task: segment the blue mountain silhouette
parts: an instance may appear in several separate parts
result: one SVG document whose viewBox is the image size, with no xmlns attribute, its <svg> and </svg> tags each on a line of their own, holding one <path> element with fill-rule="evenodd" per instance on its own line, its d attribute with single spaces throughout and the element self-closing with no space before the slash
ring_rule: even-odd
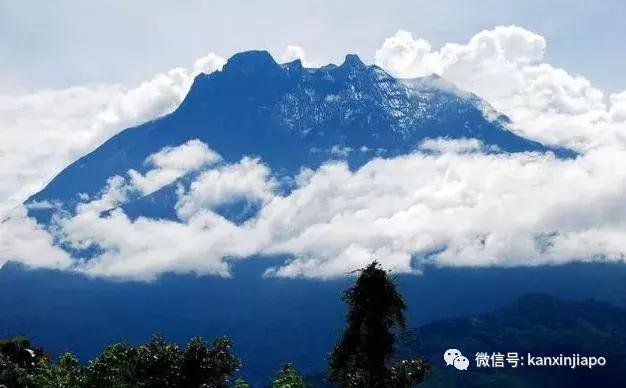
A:
<svg viewBox="0 0 626 388">
<path fill-rule="evenodd" d="M 315 168 L 326 161 L 338 157 L 332 150 L 342 150 L 351 168 L 357 168 L 375 156 L 390 157 L 411 152 L 426 138 L 474 138 L 483 142 L 492 152 L 553 151 L 559 156 L 566 157 L 573 154 L 568 150 L 551 148 L 517 135 L 508 129 L 509 119 L 497 112 L 477 96 L 460 90 L 436 75 L 408 80 L 394 78 L 378 67 L 365 65 L 356 55 L 348 55 L 341 66 L 329 65 L 315 69 L 304 68 L 299 60 L 279 65 L 266 51 L 249 51 L 237 54 L 230 58 L 221 71 L 197 76 L 186 98 L 173 113 L 138 126 L 124 130 L 62 171 L 40 192 L 32 196 L 27 202 L 46 201 L 61 203 L 70 213 L 77 203 L 79 192 L 92 196 L 101 190 L 109 177 L 123 174 L 131 168 L 143 173 L 147 168 L 143 163 L 146 157 L 167 146 L 178 146 L 191 139 L 199 139 L 218 152 L 226 162 L 235 162 L 245 155 L 258 156 L 277 175 L 292 175 L 305 166 Z M 172 206 L 163 206 L 171 201 L 173 186 L 169 186 L 141 201 L 128 204 L 125 209 L 132 214 L 173 218 Z M 49 220 L 51 210 L 30 210 L 42 224 Z"/>
</svg>

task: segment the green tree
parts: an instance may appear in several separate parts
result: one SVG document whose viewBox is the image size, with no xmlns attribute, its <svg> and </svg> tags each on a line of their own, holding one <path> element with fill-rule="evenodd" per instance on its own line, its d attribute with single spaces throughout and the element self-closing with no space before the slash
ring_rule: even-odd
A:
<svg viewBox="0 0 626 388">
<path fill-rule="evenodd" d="M 235 379 L 234 386 L 236 388 L 250 388 L 249 384 L 244 380 L 240 378 L 236 380 Z"/>
<path fill-rule="evenodd" d="M 8 340 L 0 340 L 0 383 L 9 387 L 16 388 L 26 387 L 32 385 L 32 377 L 42 369 L 46 368 L 50 361 L 49 357 L 45 354 L 41 348 L 32 348 L 30 341 L 24 337 L 15 337 Z"/>
<path fill-rule="evenodd" d="M 283 367 L 276 375 L 272 383 L 271 388 L 304 388 L 305 386 L 304 382 L 292 364 L 288 363 L 283 366 Z"/>
<path fill-rule="evenodd" d="M 25 386 L 27 382 L 27 378 L 28 374 L 25 370 L 21 368 L 9 358 L 9 356 L 1 352 L 0 353 L 0 384 L 9 387 L 21 387 Z"/>
<path fill-rule="evenodd" d="M 395 337 L 394 330 L 405 330 L 405 311 L 407 307 L 395 284 L 378 262 L 375 261 L 361 270 L 354 286 L 344 291 L 343 300 L 348 306 L 347 325 L 342 336 L 331 353 L 329 365 L 329 378 L 342 387 L 384 388 L 395 387 L 409 387 L 422 381 L 428 367 L 424 361 L 419 359 L 401 362 L 394 367 L 392 361 L 395 350 Z"/>
<path fill-rule="evenodd" d="M 430 369 L 429 364 L 423 359 L 417 358 L 407 360 L 403 360 L 397 363 L 392 367 L 391 374 L 391 386 L 400 388 L 405 387 L 409 387 L 413 385 L 416 385 L 424 380 L 426 375 Z"/>
<path fill-rule="evenodd" d="M 76 357 L 69 353 L 64 353 L 56 363 L 48 367 L 44 365 L 29 377 L 30 382 L 29 386 L 40 387 L 69 388 L 80 388 L 85 387 L 85 382 L 84 370 Z"/>
<path fill-rule="evenodd" d="M 214 340 L 211 347 L 200 337 L 190 339 L 183 353 L 182 362 L 183 387 L 226 387 L 230 385 L 231 379 L 234 374 L 240 366 L 240 360 L 236 357 L 232 351 L 232 341 L 227 337 L 219 337 Z"/>
<path fill-rule="evenodd" d="M 137 354 L 137 350 L 133 347 L 124 343 L 118 343 L 108 347 L 98 356 L 94 360 L 90 361 L 85 372 L 86 378 L 87 386 L 95 388 L 106 388 L 110 387 L 129 388 L 134 386 Z"/>
<path fill-rule="evenodd" d="M 162 336 L 156 335 L 148 342 L 137 347 L 133 379 L 132 380 L 136 387 L 149 388 L 176 387 L 180 385 L 181 377 L 181 366 L 182 356 L 180 348 L 175 344 L 167 343 Z"/>
<path fill-rule="evenodd" d="M 108 347 L 85 367 L 82 367 L 77 359 L 69 353 L 64 355 L 55 363 L 50 363 L 49 357 L 40 349 L 32 350 L 27 339 L 17 338 L 7 341 L 0 341 L 0 383 L 12 388 L 48 387 L 61 388 L 158 388 L 164 387 L 177 388 L 223 388 L 232 386 L 232 379 L 240 364 L 240 360 L 232 353 L 232 341 L 226 337 L 216 338 L 210 346 L 201 338 L 192 338 L 183 351 L 175 344 L 166 342 L 162 337 L 157 335 L 148 342 L 135 347 L 123 343 L 119 343 Z M 241 379 L 234 386 L 245 388 L 246 384 Z"/>
</svg>

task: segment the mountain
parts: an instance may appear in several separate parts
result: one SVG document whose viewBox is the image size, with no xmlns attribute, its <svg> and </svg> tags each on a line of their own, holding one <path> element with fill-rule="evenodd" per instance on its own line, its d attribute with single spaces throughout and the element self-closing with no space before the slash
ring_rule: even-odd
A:
<svg viewBox="0 0 626 388">
<path fill-rule="evenodd" d="M 288 191 L 294 175 L 306 167 L 315 168 L 329 160 L 344 159 L 353 170 L 375 157 L 390 157 L 410 153 L 428 138 L 476 139 L 482 142 L 487 153 L 552 152 L 563 159 L 574 154 L 566 149 L 554 149 L 524 138 L 508 129 L 509 120 L 475 95 L 460 90 L 437 76 L 406 80 L 396 79 L 375 66 L 365 66 L 357 56 L 349 55 L 341 66 L 330 65 L 315 69 L 304 68 L 299 61 L 278 65 L 267 52 L 253 51 L 233 55 L 221 71 L 198 75 L 182 104 L 171 114 L 123 131 L 66 168 L 41 191 L 28 199 L 29 214 L 45 227 L 56 212 L 72 215 L 83 198 L 96 198 L 112 176 L 126 176 L 132 170 L 145 177 L 152 167 L 145 161 L 152 155 L 199 140 L 220 155 L 224 163 L 237 163 L 245 156 L 260 157 L 280 186 L 278 190 Z M 292 361 L 304 374 L 319 371 L 343 323 L 343 308 L 339 296 L 350 279 L 319 280 L 268 278 L 262 276 L 267 267 L 285 262 L 285 257 L 257 257 L 233 262 L 231 279 L 214 276 L 178 275 L 168 273 L 149 283 L 94 279 L 68 271 L 29 270 L 11 263 L 0 269 L 0 311 L 11 313 L 0 315 L 0 335 L 25 334 L 55 354 L 70 349 L 86 360 L 108 343 L 126 340 L 135 343 L 148 339 L 156 331 L 181 344 L 191 336 L 231 335 L 244 362 L 246 378 L 259 384 L 286 361 Z M 424 276 L 400 276 L 401 285 L 411 308 L 409 320 L 415 326 L 432 320 L 480 313 L 510 301 L 524 292 L 542 290 L 561 296 L 574 294 L 576 298 L 595 296 L 623 302 L 626 265 L 585 265 L 554 267 L 510 268 L 425 268 Z M 198 170 L 181 175 L 152 192 L 136 192 L 121 206 L 129 217 L 177 218 L 178 185 L 189 187 Z M 254 215 L 259 205 L 249 201 L 234 201 L 211 209 L 237 224 Z M 81 252 L 81 258 L 88 258 L 90 252 Z M 37 205 L 47 201 L 53 208 Z"/>
<path fill-rule="evenodd" d="M 341 66 L 330 65 L 314 69 L 304 68 L 299 60 L 278 65 L 266 51 L 250 51 L 237 54 L 230 58 L 221 71 L 197 76 L 186 98 L 173 113 L 119 133 L 92 152 L 76 161 L 61 172 L 41 191 L 30 198 L 28 204 L 45 201 L 61 205 L 64 210 L 73 212 L 80 196 L 94 196 L 104 187 L 109 177 L 125 174 L 130 168 L 144 174 L 148 168 L 144 162 L 147 157 L 166 147 L 175 147 L 193 139 L 199 139 L 221 155 L 226 162 L 235 162 L 247 155 L 260 157 L 276 176 L 291 176 L 304 167 L 314 168 L 330 159 L 345 158 L 354 169 L 376 156 L 390 157 L 411 152 L 426 138 L 477 138 L 492 152 L 553 151 L 560 156 L 572 155 L 568 150 L 550 148 L 517 135 L 508 129 L 509 120 L 475 95 L 462 91 L 437 76 L 405 80 L 394 78 L 376 66 L 366 66 L 356 55 L 348 55 Z M 135 198 L 126 210 L 133 214 L 173 218 L 171 198 L 176 186 L 172 184 L 162 188 L 148 198 Z M 50 220 L 51 209 L 31 209 L 29 214 L 45 224 Z M 160 203 L 162 208 L 154 209 L 153 203 Z"/>
<path fill-rule="evenodd" d="M 423 387 L 552 387 L 613 387 L 621 385 L 623 371 L 626 366 L 626 309 L 603 302 L 590 300 L 578 301 L 556 298 L 543 294 L 526 294 L 510 304 L 489 313 L 460 318 L 442 320 L 429 323 L 413 331 L 413 342 L 408 346 L 407 353 L 427 355 L 435 368 Z M 575 369 L 561 366 L 541 367 L 528 365 L 528 353 L 534 356 L 570 356 L 574 354 L 606 358 L 606 366 L 593 368 L 579 367 Z M 495 353 L 517 352 L 525 364 L 514 368 L 508 366 L 504 368 L 476 368 L 475 357 L 477 352 Z M 458 348 L 471 362 L 467 371 L 460 371 L 445 365 L 442 355 L 446 348 Z"/>
</svg>

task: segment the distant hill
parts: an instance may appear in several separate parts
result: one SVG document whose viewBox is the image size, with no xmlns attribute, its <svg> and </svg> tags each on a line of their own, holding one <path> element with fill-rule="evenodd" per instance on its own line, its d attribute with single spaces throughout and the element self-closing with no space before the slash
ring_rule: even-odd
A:
<svg viewBox="0 0 626 388">
<path fill-rule="evenodd" d="M 552 388 L 565 387 L 623 387 L 623 372 L 626 368 L 626 309 L 596 301 L 574 301 L 556 298 L 543 294 L 529 294 L 521 297 L 511 304 L 487 314 L 437 321 L 427 324 L 412 332 L 414 339 L 405 351 L 410 353 L 425 355 L 435 367 L 423 387 L 531 387 L 535 388 L 548 387 Z M 476 368 L 475 356 L 477 352 L 494 353 L 518 352 L 521 357 L 529 352 L 537 356 L 554 356 L 575 354 L 606 357 L 608 363 L 603 367 L 570 369 L 566 367 L 536 367 L 522 366 L 515 368 L 494 369 Z M 460 371 L 450 366 L 446 367 L 442 355 L 447 348 L 457 348 L 471 361 L 468 371 Z"/>
</svg>

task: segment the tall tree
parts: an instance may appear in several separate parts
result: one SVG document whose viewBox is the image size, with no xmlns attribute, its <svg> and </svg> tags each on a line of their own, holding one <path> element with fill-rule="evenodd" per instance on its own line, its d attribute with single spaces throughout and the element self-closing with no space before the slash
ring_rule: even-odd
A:
<svg viewBox="0 0 626 388">
<path fill-rule="evenodd" d="M 283 366 L 283 367 L 276 375 L 272 383 L 271 388 L 305 388 L 305 384 L 303 380 L 300 376 L 297 371 L 292 364 L 288 363 Z"/>
<path fill-rule="evenodd" d="M 0 386 L 4 385 L 17 388 L 32 386 L 31 381 L 31 376 L 40 370 L 45 369 L 50 360 L 49 356 L 43 352 L 42 348 L 32 348 L 30 342 L 27 338 L 18 336 L 8 340 L 0 340 Z"/>
<path fill-rule="evenodd" d="M 409 375 L 397 376 L 404 369 L 392 366 L 392 360 L 396 349 L 394 329 L 405 330 L 405 311 L 407 307 L 395 284 L 378 262 L 375 261 L 361 270 L 355 285 L 344 292 L 343 299 L 348 306 L 347 325 L 342 336 L 331 353 L 329 367 L 329 376 L 331 380 L 343 387 L 387 388 L 392 387 L 407 387 L 421 382 L 428 367 L 426 363 L 419 359 L 410 360 L 412 365 L 418 368 L 412 368 Z M 405 360 L 398 365 L 407 365 Z"/>
<path fill-rule="evenodd" d="M 231 386 L 231 380 L 241 363 L 240 359 L 232 352 L 232 341 L 227 337 L 219 337 L 214 340 L 211 347 L 200 337 L 190 339 L 183 353 L 183 365 L 182 369 L 183 375 L 183 387 L 205 387 L 218 388 Z"/>
</svg>

